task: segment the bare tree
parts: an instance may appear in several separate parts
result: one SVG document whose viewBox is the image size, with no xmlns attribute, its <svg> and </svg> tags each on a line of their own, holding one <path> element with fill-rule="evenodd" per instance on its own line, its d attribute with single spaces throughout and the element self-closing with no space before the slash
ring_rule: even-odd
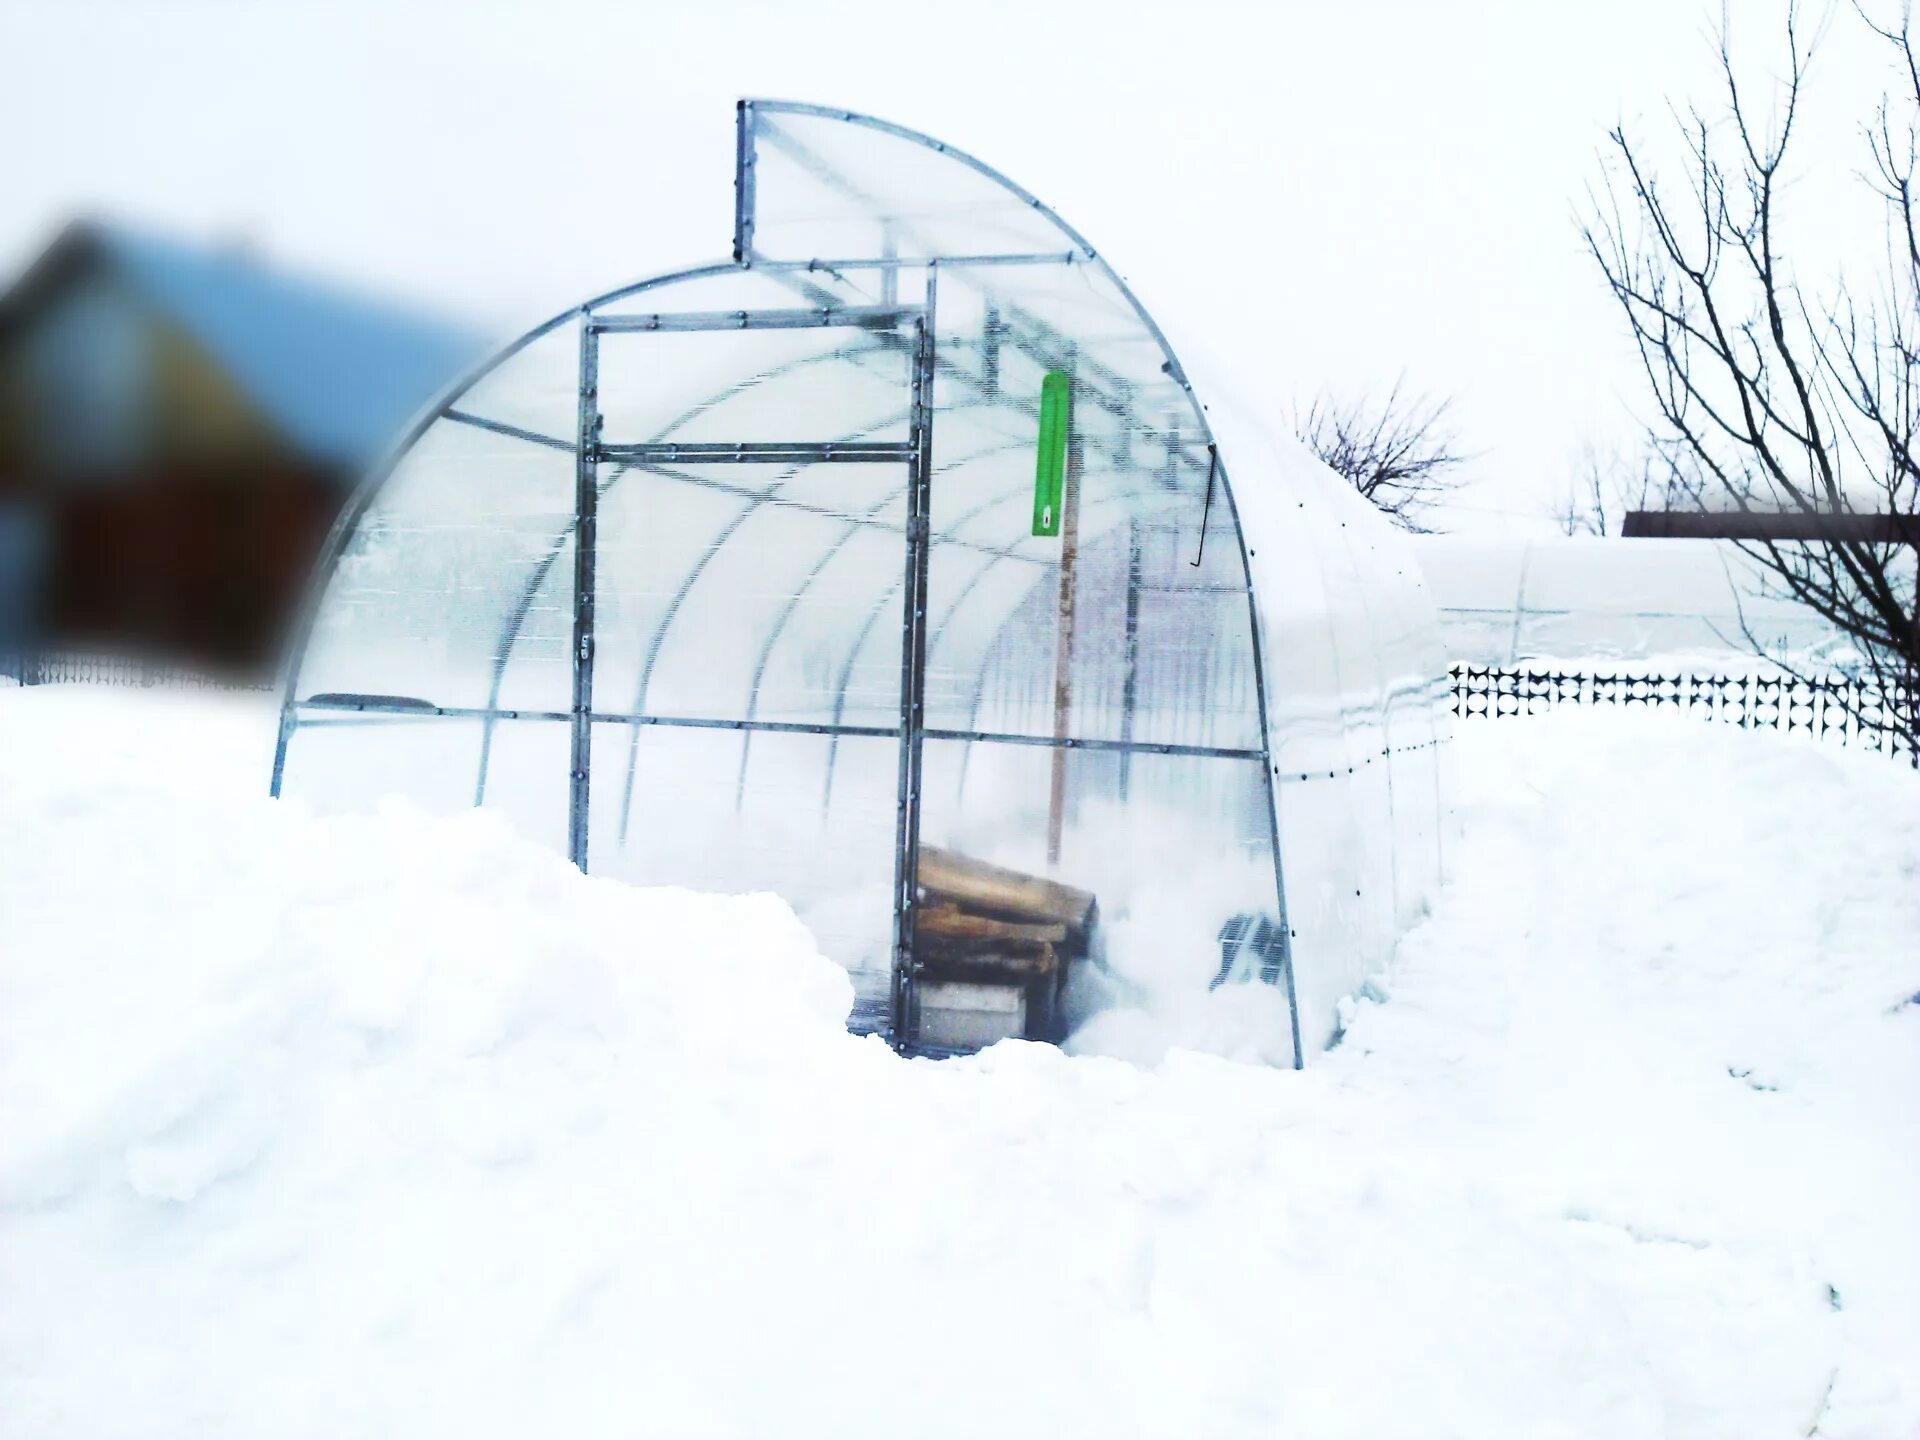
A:
<svg viewBox="0 0 1920 1440">
<path fill-rule="evenodd" d="M 1912 539 L 1920 494 L 1920 191 L 1920 67 L 1909 15 L 1884 23 L 1860 6 L 1810 19 L 1799 4 L 1784 6 L 1785 68 L 1757 94 L 1737 73 L 1725 10 L 1716 35 L 1721 83 L 1715 106 L 1675 111 L 1680 136 L 1679 185 L 1663 185 L 1650 148 L 1621 127 L 1611 131 L 1608 172 L 1584 232 L 1587 246 L 1628 321 L 1655 411 L 1648 443 L 1672 461 L 1677 492 L 1694 508 L 1796 516 L 1831 538 L 1817 543 L 1765 540 L 1740 542 L 1781 589 L 1849 636 L 1886 706 L 1861 713 L 1863 722 L 1920 736 L 1915 679 L 1920 663 Z M 1863 165 L 1853 164 L 1879 200 L 1885 233 L 1870 279 L 1835 268 L 1823 294 L 1804 290 L 1787 255 L 1785 213 L 1796 200 L 1786 162 L 1802 118 L 1808 68 L 1823 32 L 1838 14 L 1877 35 L 1897 75 L 1863 129 Z"/>
<path fill-rule="evenodd" d="M 1323 394 L 1295 418 L 1295 432 L 1317 455 L 1402 528 L 1415 533 L 1432 533 L 1424 518 L 1462 478 L 1455 473 L 1467 457 L 1457 453 L 1447 419 L 1451 401 L 1402 396 L 1398 380 L 1380 403 L 1365 395 L 1343 404 Z"/>
<path fill-rule="evenodd" d="M 1559 500 L 1547 513 L 1567 537 L 1619 535 L 1626 512 L 1674 508 L 1687 502 L 1673 459 L 1652 445 L 1644 445 L 1630 457 L 1616 450 L 1603 452 L 1590 445 L 1584 451 Z"/>
</svg>

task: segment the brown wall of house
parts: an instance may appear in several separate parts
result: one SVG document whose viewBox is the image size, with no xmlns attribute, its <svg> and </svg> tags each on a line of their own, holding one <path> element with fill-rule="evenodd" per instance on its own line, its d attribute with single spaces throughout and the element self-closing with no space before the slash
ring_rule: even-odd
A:
<svg viewBox="0 0 1920 1440">
<path fill-rule="evenodd" d="M 223 673 L 260 677 L 271 673 L 304 596 L 316 557 L 346 492 L 344 475 L 296 457 L 229 377 L 184 335 L 108 282 L 84 279 L 59 289 L 0 335 L 0 502 L 30 512 L 42 540 L 35 629 L 39 645 L 126 653 Z M 105 355 L 91 371 L 89 356 Z"/>
<path fill-rule="evenodd" d="M 60 494 L 45 509 L 49 555 L 44 630 L 49 644 L 136 654 L 229 674 L 263 678 L 272 671 L 337 508 L 340 487 L 328 475 L 285 468 L 274 473 L 201 471 L 130 475 L 121 483 Z"/>
</svg>

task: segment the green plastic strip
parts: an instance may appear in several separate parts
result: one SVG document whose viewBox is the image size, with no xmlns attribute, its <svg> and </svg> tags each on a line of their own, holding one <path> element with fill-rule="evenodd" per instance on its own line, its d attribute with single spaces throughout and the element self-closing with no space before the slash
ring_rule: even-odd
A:
<svg viewBox="0 0 1920 1440">
<path fill-rule="evenodd" d="M 1064 371 L 1051 371 L 1044 378 L 1041 388 L 1032 532 L 1036 536 L 1058 536 L 1061 532 L 1061 513 L 1064 491 L 1064 478 L 1071 405 L 1071 381 Z"/>
</svg>

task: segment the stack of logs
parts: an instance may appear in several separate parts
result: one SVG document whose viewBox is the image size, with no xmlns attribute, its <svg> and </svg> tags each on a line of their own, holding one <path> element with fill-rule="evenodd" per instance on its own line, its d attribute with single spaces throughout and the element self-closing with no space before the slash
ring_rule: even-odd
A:
<svg viewBox="0 0 1920 1440">
<path fill-rule="evenodd" d="M 1056 1042 L 1065 1037 L 1062 998 L 1070 961 L 1085 956 L 1097 918 L 1096 898 L 1088 892 L 931 846 L 919 849 L 915 954 L 919 976 L 930 992 L 951 992 L 955 985 L 1021 992 L 1024 997 L 1022 1037 Z"/>
</svg>

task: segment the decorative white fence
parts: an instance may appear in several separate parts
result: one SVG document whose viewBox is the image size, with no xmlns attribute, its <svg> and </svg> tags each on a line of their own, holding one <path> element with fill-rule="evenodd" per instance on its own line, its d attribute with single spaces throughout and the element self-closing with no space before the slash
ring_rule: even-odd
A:
<svg viewBox="0 0 1920 1440">
<path fill-rule="evenodd" d="M 1751 728 L 1803 733 L 1893 755 L 1912 755 L 1911 739 L 1889 724 L 1891 700 L 1904 700 L 1905 686 L 1888 695 L 1872 682 L 1838 675 L 1804 678 L 1778 673 L 1698 673 L 1629 666 L 1568 667 L 1547 665 L 1479 666 L 1457 664 L 1451 667 L 1454 714 L 1462 720 L 1493 719 L 1543 713 L 1567 705 L 1610 705 L 1672 711 Z"/>
</svg>

